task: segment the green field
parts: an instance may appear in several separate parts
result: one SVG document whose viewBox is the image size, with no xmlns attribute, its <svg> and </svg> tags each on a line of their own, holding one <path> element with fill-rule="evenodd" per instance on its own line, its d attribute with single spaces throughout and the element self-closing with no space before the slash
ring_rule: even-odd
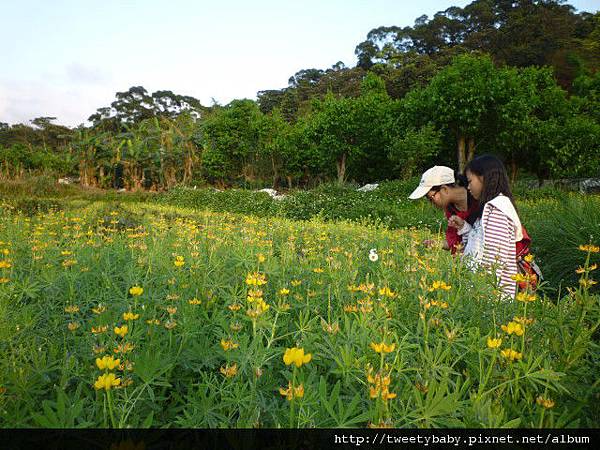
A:
<svg viewBox="0 0 600 450">
<path fill-rule="evenodd" d="M 3 427 L 336 427 L 353 426 L 442 427 L 593 427 L 600 423 L 598 345 L 599 297 L 592 281 L 597 253 L 577 249 L 590 238 L 572 244 L 559 234 L 569 223 L 552 223 L 549 204 L 567 209 L 583 199 L 521 201 L 522 213 L 528 217 L 547 216 L 563 246 L 565 270 L 577 277 L 571 286 L 550 287 L 520 301 L 500 302 L 489 275 L 471 273 L 440 248 L 423 248 L 419 242 L 432 235 L 429 227 L 389 228 L 379 221 L 312 218 L 308 220 L 204 211 L 156 202 L 107 198 L 17 199 L 4 196 L 0 214 L 0 420 Z M 414 204 L 432 219 L 436 213 Z"/>
</svg>

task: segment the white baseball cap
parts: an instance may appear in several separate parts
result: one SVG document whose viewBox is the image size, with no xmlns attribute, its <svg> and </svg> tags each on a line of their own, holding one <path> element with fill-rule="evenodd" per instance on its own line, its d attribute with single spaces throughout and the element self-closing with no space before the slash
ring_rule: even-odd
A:
<svg viewBox="0 0 600 450">
<path fill-rule="evenodd" d="M 455 183 L 454 170 L 445 166 L 434 166 L 423 173 L 419 185 L 411 194 L 408 198 L 414 200 L 420 198 L 426 195 L 432 187 Z"/>
</svg>

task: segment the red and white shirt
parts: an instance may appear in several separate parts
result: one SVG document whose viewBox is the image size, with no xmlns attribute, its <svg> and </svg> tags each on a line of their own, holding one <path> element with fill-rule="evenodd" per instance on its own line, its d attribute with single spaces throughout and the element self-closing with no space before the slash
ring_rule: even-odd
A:
<svg viewBox="0 0 600 450">
<path fill-rule="evenodd" d="M 471 226 L 466 222 L 458 232 L 461 236 L 465 245 L 464 257 L 467 263 L 474 269 L 479 266 L 494 270 L 499 286 L 505 297 L 514 298 L 516 291 L 516 283 L 512 278 L 518 271 L 516 260 L 516 249 L 515 244 L 523 238 L 521 222 L 513 205 L 509 198 L 504 195 L 500 195 L 485 204 L 482 216 Z"/>
</svg>

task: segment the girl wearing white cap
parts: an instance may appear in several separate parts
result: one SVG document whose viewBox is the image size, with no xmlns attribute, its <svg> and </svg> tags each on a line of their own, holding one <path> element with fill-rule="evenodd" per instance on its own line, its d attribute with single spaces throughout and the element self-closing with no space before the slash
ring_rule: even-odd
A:
<svg viewBox="0 0 600 450">
<path fill-rule="evenodd" d="M 457 174 L 451 168 L 444 166 L 434 166 L 423 173 L 419 186 L 413 192 L 409 198 L 414 200 L 425 196 L 435 207 L 444 210 L 446 218 L 456 216 L 472 224 L 475 219 L 470 217 L 475 213 L 478 208 L 478 204 L 466 189 L 467 181 L 463 175 Z M 462 239 L 458 234 L 456 226 L 449 222 L 446 232 L 446 240 L 443 245 L 444 249 L 450 250 L 453 255 L 462 247 Z M 424 244 L 430 244 L 432 241 L 425 241 Z"/>
</svg>

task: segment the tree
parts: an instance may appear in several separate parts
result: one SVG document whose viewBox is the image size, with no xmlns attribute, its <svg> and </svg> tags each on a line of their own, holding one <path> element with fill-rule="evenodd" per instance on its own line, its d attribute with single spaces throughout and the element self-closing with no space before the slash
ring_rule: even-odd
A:
<svg viewBox="0 0 600 450">
<path fill-rule="evenodd" d="M 412 119 L 412 124 L 417 129 L 429 123 L 435 124 L 438 129 L 446 130 L 456 143 L 457 167 L 462 171 L 468 161 L 474 157 L 477 142 L 494 133 L 499 119 L 499 106 L 507 101 L 509 95 L 505 90 L 505 84 L 500 71 L 496 69 L 488 56 L 461 55 L 455 59 L 453 63 L 435 75 L 427 87 L 413 90 L 403 99 L 404 109 Z"/>
</svg>

